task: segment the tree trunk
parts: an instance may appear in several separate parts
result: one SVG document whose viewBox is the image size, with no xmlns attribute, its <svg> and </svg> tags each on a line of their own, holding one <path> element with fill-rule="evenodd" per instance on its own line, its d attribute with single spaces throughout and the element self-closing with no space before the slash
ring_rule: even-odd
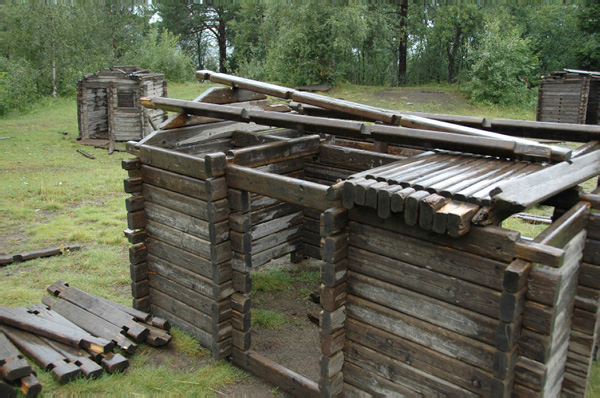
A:
<svg viewBox="0 0 600 398">
<path fill-rule="evenodd" d="M 450 43 L 450 47 L 447 51 L 448 61 L 448 82 L 451 83 L 455 80 L 457 72 L 458 72 L 456 62 L 458 51 L 460 44 L 460 40 L 462 32 L 462 28 L 459 26 L 457 26 L 456 29 L 453 42 Z"/>
<path fill-rule="evenodd" d="M 219 48 L 219 69 L 220 73 L 228 73 L 225 65 L 227 57 L 227 48 L 226 27 L 226 23 L 223 16 L 222 11 L 220 11 L 219 14 L 218 35 L 217 37 Z"/>
<path fill-rule="evenodd" d="M 407 66 L 407 49 L 408 35 L 407 28 L 408 6 L 408 0 L 402 0 L 399 6 L 399 31 L 398 38 L 399 42 L 398 49 L 398 82 L 398 86 L 405 84 L 406 80 Z"/>
</svg>

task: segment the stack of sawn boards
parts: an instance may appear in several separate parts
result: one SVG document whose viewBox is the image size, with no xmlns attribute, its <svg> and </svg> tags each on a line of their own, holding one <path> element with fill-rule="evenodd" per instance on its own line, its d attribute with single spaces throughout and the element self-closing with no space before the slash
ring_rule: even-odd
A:
<svg viewBox="0 0 600 398">
<path fill-rule="evenodd" d="M 424 229 L 457 237 L 465 234 L 470 230 L 471 220 L 482 209 L 491 209 L 492 203 L 490 192 L 499 181 L 504 182 L 531 174 L 544 168 L 545 164 L 497 158 L 486 156 L 443 151 L 427 152 L 399 161 L 353 175 L 344 185 L 343 196 L 344 207 L 351 208 L 356 205 L 376 208 L 378 217 L 386 219 L 393 213 L 403 213 L 405 223 L 411 226 L 417 225 Z"/>
<path fill-rule="evenodd" d="M 36 304 L 26 308 L 0 307 L 0 392 L 2 396 L 11 397 L 16 395 L 15 387 L 20 388 L 23 393 L 29 396 L 38 394 L 42 388 L 32 371 L 30 366 L 20 353 L 28 357 L 44 370 L 49 371 L 58 382 L 65 383 L 81 376 L 88 378 L 97 378 L 105 372 L 112 373 L 126 369 L 129 365 L 128 359 L 118 353 L 112 353 L 115 346 L 127 354 L 133 354 L 137 348 L 137 343 L 145 342 L 153 346 L 164 346 L 170 342 L 171 336 L 167 333 L 170 326 L 167 321 L 99 297 L 70 286 L 62 281 L 57 281 L 47 289 L 61 300 L 45 297 L 42 304 Z"/>
</svg>

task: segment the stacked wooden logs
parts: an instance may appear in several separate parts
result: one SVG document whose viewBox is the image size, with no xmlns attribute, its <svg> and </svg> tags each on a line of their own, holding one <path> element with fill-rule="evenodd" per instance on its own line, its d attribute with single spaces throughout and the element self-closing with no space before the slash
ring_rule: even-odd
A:
<svg viewBox="0 0 600 398">
<path fill-rule="evenodd" d="M 30 365 L 27 361 L 0 328 L 0 395 L 4 397 L 11 398 L 16 397 L 18 389 L 28 396 L 34 396 L 40 393 L 42 389 L 42 385 L 37 379 Z"/>
<path fill-rule="evenodd" d="M 133 300 L 134 308 L 148 310 L 171 321 L 183 330 L 197 337 L 203 345 L 212 349 L 214 358 L 222 358 L 230 354 L 231 346 L 230 304 L 228 298 L 233 292 L 231 277 L 231 247 L 229 239 L 229 207 L 224 176 L 225 154 L 193 156 L 155 147 L 145 146 L 138 150 L 129 145 L 130 152 L 139 154 L 139 158 L 124 160 L 123 166 L 131 176 L 125 180 L 125 191 L 133 195 L 125 201 L 128 212 L 128 229 L 125 233 L 133 245 L 130 249 Z"/>
<path fill-rule="evenodd" d="M 586 394 L 593 361 L 597 357 L 600 321 L 600 211 L 594 208 L 591 212 L 587 226 L 587 236 L 583 253 L 583 259 L 576 292 L 573 312 L 569 347 L 567 357 L 565 377 L 563 383 L 563 395 L 569 397 L 584 397 Z"/>
<path fill-rule="evenodd" d="M 377 218 L 373 209 L 357 207 L 350 210 L 347 290 L 347 309 L 344 379 L 348 391 L 360 390 L 373 394 L 398 392 L 435 394 L 452 391 L 461 396 L 480 394 L 488 396 L 542 396 L 560 391 L 569 340 L 571 313 L 583 240 L 585 236 L 580 218 L 585 214 L 586 208 L 574 208 L 532 243 L 521 240 L 517 233 L 492 227 L 478 228 L 458 240 L 408 226 L 401 217 Z M 541 249 L 527 254 L 529 261 L 512 259 L 530 249 Z"/>
<path fill-rule="evenodd" d="M 321 265 L 321 275 L 320 300 L 323 310 L 320 315 L 322 357 L 321 362 L 321 376 L 319 386 L 322 396 L 332 397 L 337 396 L 342 392 L 343 384 L 342 367 L 344 363 L 344 355 L 342 351 L 345 341 L 344 322 L 346 318 L 346 287 L 348 240 L 347 224 L 348 220 L 347 210 L 342 207 L 328 209 L 320 216 L 321 257 L 323 261 Z"/>
<path fill-rule="evenodd" d="M 113 373 L 130 367 L 128 359 L 117 353 L 113 353 L 113 348 L 118 347 L 127 354 L 133 354 L 137 348 L 137 343 L 143 342 L 158 347 L 168 344 L 171 340 L 169 333 L 170 324 L 165 320 L 94 295 L 73 287 L 62 281 L 57 281 L 47 289 L 51 294 L 60 298 L 45 297 L 42 304 L 36 304 L 26 308 L 0 307 L 0 373 L 3 381 L 0 381 L 0 391 L 7 396 L 14 396 L 13 385 L 17 385 L 26 396 L 35 395 L 41 391 L 42 386 L 37 380 L 29 365 L 15 347 L 43 369 L 50 372 L 58 382 L 65 383 L 81 376 L 88 378 L 99 378 L 104 372 Z"/>
</svg>

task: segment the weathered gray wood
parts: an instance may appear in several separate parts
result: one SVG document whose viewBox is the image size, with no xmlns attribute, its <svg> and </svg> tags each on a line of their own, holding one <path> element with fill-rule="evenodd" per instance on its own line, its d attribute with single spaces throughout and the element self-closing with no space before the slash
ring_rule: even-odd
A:
<svg viewBox="0 0 600 398">
<path fill-rule="evenodd" d="M 241 272 L 234 269 L 232 279 L 232 286 L 235 291 L 239 293 L 245 294 L 249 294 L 252 290 L 252 275 L 248 272 Z"/>
<path fill-rule="evenodd" d="M 257 167 L 272 163 L 313 155 L 319 152 L 319 136 L 313 135 L 293 139 L 286 141 L 274 142 L 251 147 L 231 150 L 226 154 L 233 159 L 233 163 L 238 165 L 250 167 Z"/>
<path fill-rule="evenodd" d="M 348 234 L 344 232 L 338 234 L 322 238 L 320 243 L 321 249 L 321 256 L 324 261 L 331 263 L 335 263 L 345 258 L 347 254 L 348 242 Z"/>
<path fill-rule="evenodd" d="M 266 195 L 277 199 L 317 209 L 322 211 L 332 207 L 338 207 L 342 203 L 339 201 L 330 201 L 325 198 L 327 191 L 327 187 L 322 185 L 287 177 L 264 173 L 247 168 L 238 166 L 228 166 L 226 178 L 230 187 L 257 193 L 262 195 Z"/>
<path fill-rule="evenodd" d="M 347 275 L 348 263 L 346 259 L 333 263 L 324 262 L 321 266 L 320 271 L 321 280 L 323 284 L 327 287 L 332 288 L 338 285 L 346 280 Z"/>
<path fill-rule="evenodd" d="M 57 281 L 46 290 L 54 296 L 62 298 L 109 322 L 125 330 L 127 335 L 134 339 L 134 341 L 139 342 L 143 341 L 150 331 L 147 328 L 135 322 L 133 316 L 116 308 L 95 296 L 69 285 L 63 281 Z"/>
<path fill-rule="evenodd" d="M 235 189 L 228 189 L 227 193 L 227 197 L 229 204 L 232 209 L 242 213 L 245 213 L 251 210 L 251 205 L 250 194 L 246 191 L 242 191 Z"/>
<path fill-rule="evenodd" d="M 146 201 L 154 203 L 185 214 L 211 222 L 219 222 L 227 219 L 229 212 L 229 206 L 226 199 L 211 202 L 207 202 L 153 186 L 149 184 L 144 184 L 143 195 Z"/>
<path fill-rule="evenodd" d="M 220 285 L 216 284 L 210 280 L 196 273 L 170 263 L 153 255 L 149 255 L 148 259 L 150 270 L 162 276 L 167 279 L 174 281 L 196 292 L 217 300 L 219 300 L 229 296 L 233 291 L 230 283 L 226 282 Z"/>
<path fill-rule="evenodd" d="M 31 358 L 43 369 L 51 372 L 53 376 L 59 383 L 63 384 L 76 378 L 81 374 L 80 368 L 76 365 L 67 361 L 65 357 L 43 342 L 39 337 L 34 334 L 26 332 L 22 330 L 3 325 L 0 329 L 16 346 L 30 358 Z"/>
<path fill-rule="evenodd" d="M 345 283 L 343 283 L 331 288 L 330 288 L 322 284 L 320 288 L 320 301 L 322 306 L 325 311 L 334 311 L 340 307 L 344 305 L 346 298 L 347 294 L 346 289 L 347 287 Z"/>
<path fill-rule="evenodd" d="M 422 395 L 400 384 L 391 381 L 376 374 L 365 371 L 358 366 L 348 361 L 344 365 L 344 381 L 355 386 L 360 386 L 360 388 L 366 390 L 369 397 L 374 396 L 398 396 L 415 398 Z"/>
<path fill-rule="evenodd" d="M 54 311 L 61 315 L 82 329 L 89 333 L 107 340 L 112 341 L 123 350 L 131 354 L 137 351 L 137 345 L 124 336 L 121 328 L 73 304 L 66 300 L 55 300 L 49 297 L 44 297 L 43 303 L 48 306 Z"/>
<path fill-rule="evenodd" d="M 97 338 L 85 332 L 69 328 L 59 323 L 44 319 L 28 313 L 24 307 L 12 308 L 2 306 L 0 309 L 0 320 L 6 325 L 16 328 L 34 333 L 40 336 L 47 337 L 74 347 L 80 347 L 93 352 L 100 353 L 110 352 L 114 348 L 114 343 L 101 338 Z"/>
<path fill-rule="evenodd" d="M 271 246 L 262 252 L 256 253 L 247 253 L 243 254 L 236 252 L 233 253 L 232 265 L 234 270 L 246 272 L 251 269 L 267 263 L 272 260 L 280 257 L 286 254 L 294 252 L 302 248 L 302 238 L 299 236 L 293 240 L 289 240 L 275 246 Z"/>
<path fill-rule="evenodd" d="M 321 332 L 320 335 L 321 347 L 321 351 L 324 356 L 331 356 L 343 349 L 345 342 L 345 329 L 341 329 L 331 334 Z"/>
<path fill-rule="evenodd" d="M 4 334 L 0 330 L 0 377 L 8 381 L 13 381 L 22 377 L 24 377 L 32 373 L 32 368 L 19 352 Z"/>
<path fill-rule="evenodd" d="M 149 236 L 160 240 L 189 252 L 206 258 L 215 264 L 224 262 L 231 259 L 231 246 L 229 241 L 225 241 L 218 244 L 213 244 L 208 241 L 186 233 L 158 222 L 152 221 L 148 221 L 147 230 Z"/>
<path fill-rule="evenodd" d="M 353 342 L 348 342 L 344 348 L 344 352 L 350 362 L 361 366 L 366 372 L 377 374 L 382 377 L 388 377 L 392 379 L 396 382 L 427 396 L 439 396 L 445 394 L 468 397 L 474 397 L 479 395 L 457 386 L 446 381 L 430 375 L 411 366 Z"/>
<path fill-rule="evenodd" d="M 427 346 L 443 354 L 453 357 L 460 357 L 463 361 L 491 373 L 495 348 L 477 341 L 446 330 L 365 300 L 352 295 L 348 295 L 346 307 L 349 317 L 365 322 L 401 337 L 408 339 L 416 343 Z"/>
<path fill-rule="evenodd" d="M 231 278 L 231 262 L 227 261 L 223 263 L 216 264 L 206 258 L 192 254 L 177 247 L 151 237 L 147 239 L 148 253 L 156 257 L 158 257 L 172 264 L 185 269 L 195 274 L 198 274 L 208 279 L 218 285 L 225 282 Z"/>
<path fill-rule="evenodd" d="M 348 268 L 358 273 L 364 274 L 413 291 L 462 307 L 493 318 L 498 318 L 501 293 L 491 289 L 466 281 L 449 276 L 421 267 L 363 250 L 351 246 L 349 250 L 348 263 Z"/>
<path fill-rule="evenodd" d="M 375 153 L 371 151 L 341 147 L 335 145 L 321 144 L 320 159 L 322 163 L 334 165 L 343 167 L 347 169 L 361 170 L 368 170 L 400 160 L 399 156 L 387 154 Z"/>
<path fill-rule="evenodd" d="M 145 145 L 141 145 L 139 152 L 139 156 L 144 165 L 147 165 L 196 178 L 205 179 L 211 177 L 217 177 L 223 175 L 226 163 L 224 153 L 205 155 L 201 157 L 185 154 L 162 148 Z"/>
<path fill-rule="evenodd" d="M 155 291 L 159 291 L 167 294 L 177 300 L 207 315 L 211 316 L 216 323 L 220 323 L 230 318 L 231 314 L 231 308 L 227 300 L 215 301 L 214 299 L 186 287 L 181 283 L 169 279 L 159 274 L 151 274 L 149 278 L 150 287 Z"/>
<path fill-rule="evenodd" d="M 416 318 L 485 343 L 491 345 L 495 345 L 496 331 L 499 324 L 498 320 L 469 311 L 454 305 L 450 305 L 438 300 L 432 299 L 427 296 L 386 283 L 373 278 L 361 275 L 351 271 L 347 279 L 348 293 L 387 307 L 394 310 L 399 311 Z"/>
<path fill-rule="evenodd" d="M 350 220 L 354 220 L 369 225 L 447 246 L 472 253 L 479 254 L 494 259 L 510 263 L 517 257 L 530 261 L 559 266 L 562 262 L 565 251 L 550 246 L 535 244 L 520 239 L 520 233 L 492 226 L 483 227 L 473 226 L 470 233 L 464 235 L 459 239 L 407 226 L 404 222 L 402 215 L 393 215 L 387 219 L 381 219 L 377 217 L 375 212 L 367 208 L 362 208 L 359 210 L 353 209 L 349 211 Z"/>
<path fill-rule="evenodd" d="M 494 207 L 505 208 L 520 211 L 544 200 L 564 190 L 588 179 L 600 173 L 600 151 L 597 151 L 578 157 L 570 161 L 557 164 L 521 178 L 500 184 L 490 193 L 494 200 Z"/>
<path fill-rule="evenodd" d="M 232 354 L 233 363 L 237 366 L 250 372 L 274 384 L 283 390 L 297 396 L 310 397 L 319 397 L 320 393 L 317 384 L 298 374 L 289 370 L 274 362 L 251 350 L 243 351 L 234 348 Z"/>
<path fill-rule="evenodd" d="M 532 267 L 531 263 L 518 259 L 510 264 L 505 270 L 503 280 L 503 286 L 505 291 L 512 293 L 519 291 L 525 287 L 527 283 L 527 279 Z"/>
<path fill-rule="evenodd" d="M 565 263 L 561 268 L 557 268 L 540 265 L 533 267 L 530 272 L 527 285 L 528 284 L 527 299 L 551 306 L 555 306 L 561 295 L 560 286 L 573 279 L 578 271 L 582 247 L 585 239 L 585 231 L 580 231 L 565 247 Z"/>
<path fill-rule="evenodd" d="M 503 272 L 507 265 L 497 261 L 463 252 L 433 243 L 362 224 L 351 222 L 349 240 L 351 245 L 367 250 L 439 272 L 489 287 L 497 290 L 501 290 Z"/>
<path fill-rule="evenodd" d="M 224 178 L 210 178 L 202 180 L 147 165 L 143 165 L 141 169 L 142 171 L 142 178 L 144 182 L 161 188 L 179 193 L 184 195 L 203 200 L 208 202 L 221 199 L 225 197 L 227 192 L 227 186 Z"/>
<path fill-rule="evenodd" d="M 179 301 L 167 294 L 153 289 L 151 291 L 151 298 L 152 306 L 157 306 L 166 310 L 170 313 L 184 320 L 198 328 L 207 332 L 212 336 L 213 341 L 219 341 L 231 337 L 231 324 L 228 320 L 221 323 L 215 322 L 212 316 L 206 314 L 191 307 L 186 304 Z"/>
<path fill-rule="evenodd" d="M 212 350 L 212 355 L 213 359 L 223 359 L 231 354 L 231 339 L 224 339 L 223 341 L 215 342 L 211 334 L 199 328 L 185 320 L 171 313 L 167 310 L 156 305 L 152 305 L 151 309 L 153 314 L 169 319 L 173 324 L 182 330 L 198 339 L 199 342 L 205 347 L 207 347 Z"/>
</svg>

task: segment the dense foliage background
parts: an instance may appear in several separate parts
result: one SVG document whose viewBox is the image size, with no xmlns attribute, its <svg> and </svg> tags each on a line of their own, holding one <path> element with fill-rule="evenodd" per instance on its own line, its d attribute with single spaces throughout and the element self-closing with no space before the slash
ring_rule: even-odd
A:
<svg viewBox="0 0 600 398">
<path fill-rule="evenodd" d="M 76 91 L 76 82 L 85 74 L 115 65 L 131 64 L 165 73 L 169 81 L 191 80 L 195 69 L 206 68 L 289 85 L 348 82 L 357 84 L 390 86 L 438 83 L 455 83 L 468 92 L 473 101 L 500 104 L 531 104 L 540 75 L 565 68 L 600 70 L 600 6 L 481 6 L 471 5 L 451 6 L 413 5 L 406 1 L 391 5 L 337 5 L 314 2 L 299 4 L 245 0 L 224 5 L 188 4 L 181 2 L 158 2 L 154 7 L 114 5 L 82 6 L 62 4 L 45 5 L 34 2 L 25 4 L 0 6 L 0 114 L 16 109 L 24 109 L 44 96 L 71 95 Z"/>
</svg>

